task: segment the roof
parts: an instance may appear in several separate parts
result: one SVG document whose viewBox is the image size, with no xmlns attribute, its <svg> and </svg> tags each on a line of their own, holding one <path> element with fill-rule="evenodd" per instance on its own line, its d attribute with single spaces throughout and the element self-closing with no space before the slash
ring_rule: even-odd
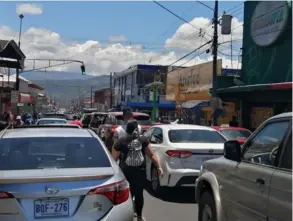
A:
<svg viewBox="0 0 293 221">
<path fill-rule="evenodd" d="M 137 115 L 142 116 L 150 116 L 148 114 L 140 112 L 133 112 L 134 117 L 135 116 L 139 116 Z M 108 112 L 108 114 L 116 116 L 121 115 L 123 115 L 123 112 Z"/>
<path fill-rule="evenodd" d="M 0 57 L 4 58 L 8 58 L 12 59 L 21 60 L 25 58 L 27 58 L 26 57 L 19 47 L 17 45 L 15 41 L 13 40 L 8 41 L 6 40 L 0 40 Z"/>
<path fill-rule="evenodd" d="M 61 121 L 59 120 L 64 121 L 66 121 L 66 119 L 56 118 L 42 118 L 37 121 L 41 121 L 45 120 L 43 121 L 52 120 L 56 120 Z"/>
<path fill-rule="evenodd" d="M 22 128 L 10 129 L 5 132 L 2 138 L 29 138 L 36 137 L 92 137 L 91 133 L 88 130 L 79 128 L 58 128 L 54 127 L 56 128 Z"/>
<path fill-rule="evenodd" d="M 240 127 L 233 127 L 227 126 L 229 127 L 223 126 L 212 126 L 212 128 L 214 128 L 216 130 L 241 130 L 250 131 L 248 129 Z"/>
<path fill-rule="evenodd" d="M 276 115 L 270 118 L 271 119 L 276 119 L 281 118 L 292 117 L 292 112 L 288 112 L 284 113 L 281 113 L 283 114 Z"/>
<path fill-rule="evenodd" d="M 198 125 L 184 124 L 164 124 L 162 125 L 156 125 L 153 127 L 158 127 L 164 129 L 162 128 L 166 128 L 170 130 L 186 130 L 190 129 L 199 130 L 207 130 L 214 131 L 216 130 L 210 127 Z"/>
</svg>

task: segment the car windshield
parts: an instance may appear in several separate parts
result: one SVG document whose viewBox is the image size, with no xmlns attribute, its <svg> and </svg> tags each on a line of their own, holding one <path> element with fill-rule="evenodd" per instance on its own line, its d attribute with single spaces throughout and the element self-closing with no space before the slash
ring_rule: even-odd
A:
<svg viewBox="0 0 293 221">
<path fill-rule="evenodd" d="M 251 134 L 251 132 L 247 130 L 236 130 L 226 129 L 224 130 L 220 130 L 220 133 L 228 139 L 230 140 L 233 139 L 247 139 Z"/>
<path fill-rule="evenodd" d="M 39 120 L 37 124 L 39 125 L 54 124 L 67 124 L 67 121 L 63 120 L 56 120 L 58 119 L 54 120 L 56 119 L 51 120 L 47 119 L 45 120 Z"/>
<path fill-rule="evenodd" d="M 101 143 L 96 138 L 90 137 L 38 137 L 34 138 L 5 138 L 0 141 L 0 170 L 26 170 L 30 169 L 63 168 L 76 168 L 99 167 L 110 167 L 110 161 Z"/>
<path fill-rule="evenodd" d="M 149 116 L 141 115 L 136 115 L 138 116 L 133 116 L 133 119 L 137 120 L 138 124 L 141 125 L 152 125 L 152 124 L 151 120 Z M 119 125 L 123 125 L 124 123 L 123 117 L 124 116 L 120 115 L 115 117 L 117 121 L 118 126 Z"/>
<path fill-rule="evenodd" d="M 205 130 L 188 129 L 185 129 L 181 130 L 170 130 L 168 134 L 170 142 L 175 143 L 223 143 L 226 141 L 225 138 L 220 135 L 217 131 Z"/>
</svg>

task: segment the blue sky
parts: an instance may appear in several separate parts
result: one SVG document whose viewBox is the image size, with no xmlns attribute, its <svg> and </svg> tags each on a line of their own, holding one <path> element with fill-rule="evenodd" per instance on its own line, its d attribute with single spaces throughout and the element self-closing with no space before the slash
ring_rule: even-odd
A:
<svg viewBox="0 0 293 221">
<path fill-rule="evenodd" d="M 19 25 L 18 13 L 24 14 L 21 42 L 21 48 L 28 58 L 39 58 L 48 59 L 57 58 L 82 60 L 86 64 L 88 72 L 95 75 L 121 71 L 135 64 L 152 64 L 169 65 L 185 54 L 205 43 L 212 34 L 213 30 L 210 20 L 213 16 L 213 11 L 195 1 L 181 2 L 159 2 L 164 6 L 191 23 L 192 25 L 185 23 L 151 1 L 139 2 L 37 2 L 0 2 L 0 39 L 8 40 L 13 39 L 18 41 Z M 237 28 L 233 33 L 233 39 L 242 38 L 243 2 L 219 1 L 219 15 L 226 11 L 236 17 L 232 22 L 232 29 Z M 201 53 L 201 55 L 193 55 L 182 60 L 176 64 L 190 66 L 210 60 L 212 54 Z M 239 64 L 239 52 L 242 41 L 233 41 L 233 59 L 224 57 L 223 67 L 226 67 L 234 62 L 234 67 Z M 73 64 L 53 69 L 57 71 L 75 71 L 79 69 L 78 65 Z M 229 45 L 221 45 L 219 50 L 223 55 L 231 52 Z M 219 41 L 229 41 L 231 36 L 219 36 Z M 199 35 L 199 27 L 207 34 L 203 37 Z M 214 1 L 208 1 L 204 4 L 214 7 Z M 32 69 L 32 63 L 26 62 L 26 67 Z M 201 52 L 205 52 L 211 45 L 207 45 Z M 121 39 L 115 42 L 108 40 L 112 38 Z"/>
<path fill-rule="evenodd" d="M 33 2 L 42 5 L 43 15 L 25 15 L 23 26 L 24 31 L 31 26 L 49 29 L 58 33 L 65 39 L 84 41 L 88 39 L 97 40 L 106 40 L 111 36 L 123 35 L 131 42 L 143 43 L 146 45 L 150 45 L 154 48 L 165 43 L 166 38 L 174 33 L 182 21 L 167 12 L 154 3 L 150 1 L 148 2 L 38 2 Z M 188 21 L 195 17 L 204 17 L 211 18 L 213 12 L 196 2 L 159 2 Z M 27 2 L 0 2 L 0 26 L 5 25 L 12 27 L 14 30 L 18 30 L 19 22 L 16 12 L 16 5 L 25 3 Z M 230 2 L 219 1 L 219 13 L 239 5 L 240 1 Z M 210 1 L 205 3 L 213 7 L 214 2 Z M 236 15 L 239 12 L 240 6 L 234 10 Z M 241 14 L 238 18 L 243 19 Z"/>
</svg>

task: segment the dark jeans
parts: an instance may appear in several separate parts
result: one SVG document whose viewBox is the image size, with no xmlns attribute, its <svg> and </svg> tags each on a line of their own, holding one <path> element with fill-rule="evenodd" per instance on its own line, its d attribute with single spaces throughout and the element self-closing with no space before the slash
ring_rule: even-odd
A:
<svg viewBox="0 0 293 221">
<path fill-rule="evenodd" d="M 146 180 L 146 173 L 144 168 L 134 167 L 125 167 L 123 170 L 124 174 L 126 177 L 126 178 L 130 184 L 130 189 L 132 197 L 134 197 L 134 204 L 137 215 L 137 216 L 141 216 L 142 214 L 143 207 L 144 203 L 143 191 L 145 186 Z"/>
</svg>

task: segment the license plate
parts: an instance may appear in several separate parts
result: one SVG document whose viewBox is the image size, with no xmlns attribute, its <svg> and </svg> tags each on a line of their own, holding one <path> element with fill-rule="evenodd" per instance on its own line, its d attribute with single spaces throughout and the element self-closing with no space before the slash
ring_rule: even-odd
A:
<svg viewBox="0 0 293 221">
<path fill-rule="evenodd" d="M 69 216 L 69 199 L 67 198 L 60 198 L 56 199 L 51 198 L 47 199 L 39 199 L 34 201 L 34 216 L 35 218 L 54 217 L 65 217 Z"/>
</svg>

